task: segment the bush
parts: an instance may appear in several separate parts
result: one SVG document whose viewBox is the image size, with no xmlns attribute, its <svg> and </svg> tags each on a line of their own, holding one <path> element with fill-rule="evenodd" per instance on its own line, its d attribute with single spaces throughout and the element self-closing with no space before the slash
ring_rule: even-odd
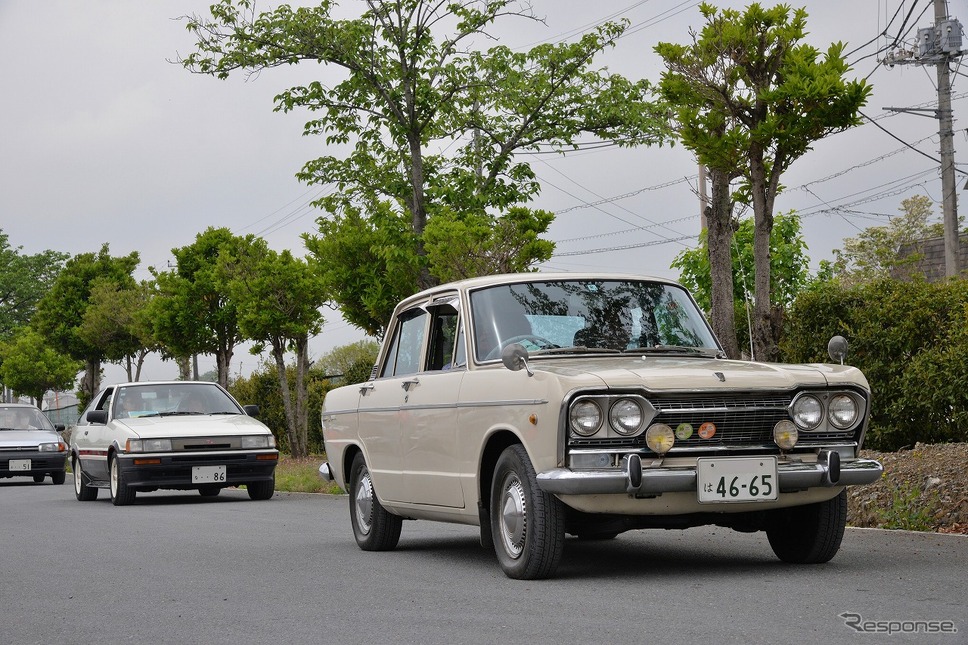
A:
<svg viewBox="0 0 968 645">
<path fill-rule="evenodd" d="M 848 339 L 850 346 L 847 362 L 861 369 L 871 385 L 873 396 L 871 424 L 867 437 L 867 447 L 890 451 L 916 444 L 968 440 L 968 367 L 963 359 L 968 353 L 968 283 L 958 280 L 936 283 L 881 280 L 845 289 L 835 282 L 819 283 L 799 296 L 787 316 L 780 348 L 784 359 L 793 362 L 828 362 L 825 351 L 829 337 L 839 334 Z"/>
</svg>

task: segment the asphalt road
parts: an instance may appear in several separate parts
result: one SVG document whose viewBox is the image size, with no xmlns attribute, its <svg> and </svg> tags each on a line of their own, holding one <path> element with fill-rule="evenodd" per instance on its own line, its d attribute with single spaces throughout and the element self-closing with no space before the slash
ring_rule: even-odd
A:
<svg viewBox="0 0 968 645">
<path fill-rule="evenodd" d="M 789 566 L 776 561 L 763 534 L 741 534 L 718 528 L 628 532 L 609 542 L 568 541 L 557 579 L 525 582 L 506 579 L 492 556 L 479 548 L 476 528 L 427 522 L 407 522 L 397 551 L 365 554 L 352 541 L 346 497 L 277 493 L 270 501 L 251 502 L 244 491 L 229 490 L 212 500 L 193 493 L 140 494 L 134 506 L 113 508 L 104 490 L 97 502 L 77 503 L 69 474 L 65 486 L 0 479 L 0 644 L 117 643 L 294 644 L 413 643 L 583 643 L 968 643 L 968 536 L 849 529 L 838 557 L 824 566 Z M 957 633 L 925 632 L 931 629 L 958 629 Z"/>
</svg>

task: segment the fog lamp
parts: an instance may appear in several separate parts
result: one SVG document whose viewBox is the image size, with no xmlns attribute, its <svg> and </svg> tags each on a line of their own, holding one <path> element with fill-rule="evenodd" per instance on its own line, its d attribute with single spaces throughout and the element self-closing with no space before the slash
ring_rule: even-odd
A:
<svg viewBox="0 0 968 645">
<path fill-rule="evenodd" d="M 652 451 L 660 455 L 664 455 L 673 447 L 675 440 L 675 436 L 671 427 L 665 424 L 658 423 L 650 426 L 646 432 L 646 444 Z"/>
<path fill-rule="evenodd" d="M 798 438 L 798 431 L 795 424 L 788 420 L 781 420 L 775 426 L 773 432 L 774 442 L 784 451 L 792 449 L 796 445 Z"/>
</svg>

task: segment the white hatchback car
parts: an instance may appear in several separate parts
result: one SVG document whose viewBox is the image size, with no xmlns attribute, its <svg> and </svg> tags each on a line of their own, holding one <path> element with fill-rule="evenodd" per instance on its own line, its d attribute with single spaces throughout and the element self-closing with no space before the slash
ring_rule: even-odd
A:
<svg viewBox="0 0 968 645">
<path fill-rule="evenodd" d="M 204 496 L 216 496 L 224 487 L 246 485 L 250 498 L 257 500 L 269 499 L 274 493 L 274 471 L 279 459 L 274 437 L 265 425 L 253 417 L 259 411 L 257 406 L 240 406 L 231 395 L 215 383 L 173 381 L 129 383 L 109 386 L 99 392 L 82 414 L 72 435 L 70 450 L 76 497 L 80 501 L 95 500 L 101 487 L 109 489 L 114 506 L 125 505 L 134 501 L 137 492 L 148 492 L 160 489 L 197 490 Z"/>
<path fill-rule="evenodd" d="M 33 405 L 23 404 L 0 404 L 0 478 L 7 478 L 19 476 L 31 476 L 36 483 L 42 483 L 46 476 L 50 476 L 54 484 L 63 484 L 65 480 L 65 470 L 67 454 L 67 446 L 59 433 L 65 429 L 63 425 L 54 426 L 42 412 Z"/>
</svg>

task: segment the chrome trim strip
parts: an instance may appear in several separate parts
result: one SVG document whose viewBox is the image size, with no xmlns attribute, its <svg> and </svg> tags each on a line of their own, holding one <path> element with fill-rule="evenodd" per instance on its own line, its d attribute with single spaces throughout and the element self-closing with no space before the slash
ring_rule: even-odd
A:
<svg viewBox="0 0 968 645">
<path fill-rule="evenodd" d="M 543 405 L 549 402 L 545 399 L 502 400 L 473 402 L 465 402 L 438 404 L 406 405 L 371 408 L 348 409 L 342 410 L 328 410 L 323 413 L 323 419 L 345 414 L 394 412 L 402 410 L 465 409 L 463 408 L 493 407 Z"/>
</svg>

